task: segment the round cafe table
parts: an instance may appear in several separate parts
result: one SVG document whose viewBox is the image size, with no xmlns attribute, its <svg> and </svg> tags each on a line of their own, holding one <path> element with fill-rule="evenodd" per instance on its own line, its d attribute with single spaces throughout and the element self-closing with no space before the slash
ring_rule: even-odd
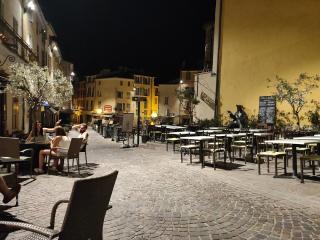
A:
<svg viewBox="0 0 320 240">
<path fill-rule="evenodd" d="M 32 160 L 33 166 L 34 168 L 38 168 L 39 166 L 39 152 L 43 149 L 49 149 L 50 147 L 50 143 L 46 142 L 42 141 L 44 142 L 39 142 L 21 143 L 20 146 L 20 150 L 29 149 L 33 149 L 33 153 Z"/>
</svg>

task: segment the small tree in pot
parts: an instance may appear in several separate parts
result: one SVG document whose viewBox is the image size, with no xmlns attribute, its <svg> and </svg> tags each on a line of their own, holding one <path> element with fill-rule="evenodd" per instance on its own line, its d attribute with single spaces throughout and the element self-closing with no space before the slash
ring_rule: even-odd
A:
<svg viewBox="0 0 320 240">
<path fill-rule="evenodd" d="M 299 129 L 300 129 L 301 120 L 301 112 L 308 102 L 306 98 L 313 92 L 311 91 L 319 87 L 318 85 L 320 80 L 319 76 L 312 76 L 302 72 L 294 82 L 290 82 L 278 76 L 276 76 L 274 80 L 268 79 L 269 87 L 274 87 L 275 91 L 273 94 L 279 102 L 286 102 L 290 105 L 292 112 L 294 118 Z"/>
</svg>

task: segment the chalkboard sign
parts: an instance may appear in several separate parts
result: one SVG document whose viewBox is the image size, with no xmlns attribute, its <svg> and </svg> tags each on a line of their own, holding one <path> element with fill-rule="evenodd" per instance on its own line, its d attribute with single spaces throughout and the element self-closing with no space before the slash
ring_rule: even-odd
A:
<svg viewBox="0 0 320 240">
<path fill-rule="evenodd" d="M 265 124 L 275 124 L 276 112 L 276 100 L 274 96 L 260 96 L 259 101 L 259 122 Z"/>
</svg>

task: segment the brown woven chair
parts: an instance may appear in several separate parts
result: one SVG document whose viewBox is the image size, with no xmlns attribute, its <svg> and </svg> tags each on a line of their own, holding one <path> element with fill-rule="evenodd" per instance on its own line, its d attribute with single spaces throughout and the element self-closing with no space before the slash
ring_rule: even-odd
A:
<svg viewBox="0 0 320 240">
<path fill-rule="evenodd" d="M 84 144 L 82 144 L 80 150 L 80 152 L 84 152 L 85 156 L 86 167 L 88 165 L 87 160 L 87 143 Z"/>
<path fill-rule="evenodd" d="M 70 168 L 69 165 L 69 160 L 71 159 L 74 161 L 75 158 L 77 160 L 78 174 L 80 174 L 79 154 L 82 142 L 82 138 L 72 138 L 70 144 L 69 148 L 66 154 L 62 154 L 54 155 L 51 154 L 51 150 L 47 161 L 48 168 L 49 170 L 50 160 L 55 159 L 59 159 L 63 161 L 64 161 L 65 158 L 67 161 L 67 172 L 69 173 Z"/>
<path fill-rule="evenodd" d="M 4 173 L 1 172 L 0 175 L 6 182 L 8 186 L 12 188 L 13 187 L 18 184 L 17 173 L 18 175 L 19 164 L 23 162 L 26 162 L 30 164 L 30 177 L 33 178 L 32 173 L 33 166 L 32 163 L 32 157 L 31 157 L 25 156 L 20 156 L 23 154 L 29 151 L 30 151 L 31 155 L 32 156 L 33 154 L 33 150 L 31 149 L 26 149 L 22 151 L 20 151 L 19 140 L 18 138 L 2 137 L 0 137 L 0 165 L 2 165 L 6 166 L 6 172 Z M 15 173 L 11 173 L 11 165 L 14 164 L 15 166 Z M 16 197 L 16 206 L 18 206 L 18 194 Z"/>
<path fill-rule="evenodd" d="M 3 225 L 12 229 L 19 229 L 33 232 L 33 234 L 23 239 L 52 239 L 56 238 L 60 240 L 86 240 L 90 239 L 95 240 L 103 240 L 103 224 L 106 212 L 110 207 L 109 203 L 118 173 L 118 171 L 115 171 L 108 175 L 100 177 L 81 180 L 77 180 L 74 184 L 71 195 L 69 200 L 62 200 L 57 202 L 53 207 L 51 215 L 50 225 L 48 228 L 40 227 L 27 223 L 18 222 L 0 221 L 0 226 Z M 68 204 L 61 230 L 54 230 L 56 212 L 58 207 L 58 206 L 63 203 L 68 203 Z"/>
</svg>

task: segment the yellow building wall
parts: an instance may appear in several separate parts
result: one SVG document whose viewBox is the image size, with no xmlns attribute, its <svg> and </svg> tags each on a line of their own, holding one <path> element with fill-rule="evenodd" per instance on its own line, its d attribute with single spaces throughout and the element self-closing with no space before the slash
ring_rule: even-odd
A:
<svg viewBox="0 0 320 240">
<path fill-rule="evenodd" d="M 236 111 L 236 104 L 241 104 L 245 106 L 249 114 L 258 113 L 259 103 L 259 96 L 270 95 L 272 90 L 267 89 L 267 78 L 273 79 L 277 75 L 289 80 L 293 80 L 297 78 L 299 73 L 306 72 L 312 74 L 320 74 L 320 46 L 319 42 L 320 36 L 320 19 L 319 14 L 320 4 L 320 0 L 223 0 L 222 14 L 221 47 L 221 113 L 225 115 L 227 110 Z M 288 104 L 281 104 L 280 109 L 290 111 Z M 313 95 L 317 100 L 320 95 L 320 90 L 316 90 Z"/>
</svg>

